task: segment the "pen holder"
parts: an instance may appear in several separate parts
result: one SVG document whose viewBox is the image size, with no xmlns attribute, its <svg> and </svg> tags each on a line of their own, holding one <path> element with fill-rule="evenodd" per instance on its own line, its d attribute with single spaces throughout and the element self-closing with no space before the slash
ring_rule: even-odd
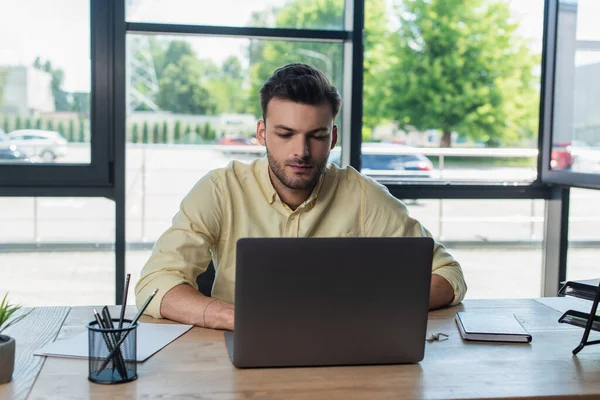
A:
<svg viewBox="0 0 600 400">
<path fill-rule="evenodd" d="M 138 324 L 131 325 L 132 320 L 123 320 L 123 325 L 121 329 L 118 329 L 119 319 L 112 319 L 113 325 L 117 328 L 111 329 L 103 329 L 99 327 L 96 321 L 88 322 L 89 348 L 89 372 L 88 379 L 93 382 L 104 384 L 115 384 L 129 382 L 137 379 L 136 346 Z M 113 349 L 118 345 L 117 351 Z"/>
</svg>

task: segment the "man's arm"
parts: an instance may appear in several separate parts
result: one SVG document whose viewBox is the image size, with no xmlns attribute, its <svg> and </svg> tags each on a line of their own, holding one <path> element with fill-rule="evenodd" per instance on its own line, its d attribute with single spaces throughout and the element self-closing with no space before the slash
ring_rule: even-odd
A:
<svg viewBox="0 0 600 400">
<path fill-rule="evenodd" d="M 205 296 L 188 284 L 181 284 L 168 291 L 163 298 L 160 308 L 160 312 L 163 317 L 178 322 L 209 328 L 218 329 L 233 330 L 234 324 L 234 306 L 224 301 Z"/>
<path fill-rule="evenodd" d="M 141 276 L 135 288 L 137 306 L 140 307 L 151 292 L 156 288 L 159 291 L 144 313 L 155 318 L 167 318 L 202 325 L 197 313 L 204 310 L 203 303 L 204 297 L 197 292 L 197 296 L 180 296 L 181 292 L 190 294 L 190 290 L 197 290 L 196 278 L 206 270 L 211 258 L 210 250 L 214 248 L 219 238 L 222 221 L 222 209 L 225 199 L 217 179 L 209 174 L 201 179 L 182 201 L 180 209 L 173 219 L 172 225 L 156 242 L 152 254 L 141 272 Z M 208 314 L 219 305 L 211 303 L 206 310 Z M 168 315 L 162 314 L 163 305 Z M 183 287 L 172 293 L 173 288 Z"/>
<path fill-rule="evenodd" d="M 431 280 L 430 295 L 429 309 L 432 310 L 440 308 L 445 306 L 449 304 L 453 301 L 454 295 L 454 289 L 446 279 L 436 274 L 432 274 Z"/>
</svg>

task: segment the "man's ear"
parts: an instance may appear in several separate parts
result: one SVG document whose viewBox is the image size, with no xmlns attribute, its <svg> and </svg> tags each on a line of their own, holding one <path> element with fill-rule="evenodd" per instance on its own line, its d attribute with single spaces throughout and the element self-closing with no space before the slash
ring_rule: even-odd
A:
<svg viewBox="0 0 600 400">
<path fill-rule="evenodd" d="M 332 140 L 330 149 L 333 149 L 337 143 L 338 137 L 338 128 L 336 124 L 333 125 L 332 134 Z"/>
<path fill-rule="evenodd" d="M 266 126 L 265 121 L 262 119 L 257 122 L 256 136 L 260 145 L 265 146 L 266 146 Z"/>
</svg>

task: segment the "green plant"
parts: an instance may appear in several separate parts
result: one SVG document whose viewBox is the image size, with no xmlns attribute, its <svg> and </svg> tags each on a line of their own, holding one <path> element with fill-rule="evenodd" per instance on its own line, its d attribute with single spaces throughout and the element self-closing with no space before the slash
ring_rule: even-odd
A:
<svg viewBox="0 0 600 400">
<path fill-rule="evenodd" d="M 13 305 L 9 303 L 7 299 L 8 293 L 6 293 L 3 299 L 0 303 L 0 334 L 6 329 L 20 321 L 29 315 L 33 310 L 33 309 L 23 314 L 13 318 L 9 321 L 10 317 L 17 311 L 21 308 L 21 305 Z"/>
</svg>

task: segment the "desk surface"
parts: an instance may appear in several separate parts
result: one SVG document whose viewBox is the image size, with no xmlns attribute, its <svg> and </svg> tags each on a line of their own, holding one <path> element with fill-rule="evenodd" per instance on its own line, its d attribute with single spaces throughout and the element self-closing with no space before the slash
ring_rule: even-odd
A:
<svg viewBox="0 0 600 400">
<path fill-rule="evenodd" d="M 570 351 L 580 342 L 583 329 L 557 323 L 559 312 L 533 300 L 519 299 L 515 300 L 469 300 L 456 307 L 429 313 L 428 332 L 444 332 L 449 334 L 449 340 L 426 343 L 425 359 L 417 365 L 266 369 L 237 370 L 230 362 L 221 331 L 194 328 L 145 362 L 138 365 L 139 380 L 126 384 L 109 386 L 90 383 L 87 379 L 88 367 L 87 360 L 34 357 L 30 355 L 43 342 L 67 338 L 85 330 L 85 323 L 90 319 L 92 307 L 58 307 L 38 309 L 27 330 L 13 332 L 21 352 L 12 383 L 0 386 L 0 398 L 85 398 L 180 397 L 220 399 L 307 399 L 334 399 L 363 398 L 368 399 L 509 398 L 557 398 L 578 395 L 582 398 L 600 398 L 600 345 L 585 348 L 575 358 Z M 532 344 L 499 344 L 466 342 L 461 339 L 454 321 L 455 311 L 485 310 L 491 313 L 511 310 L 533 336 Z M 30 337 L 36 337 L 36 347 L 19 336 L 25 332 Z M 146 322 L 164 322 L 146 318 Z"/>
</svg>

